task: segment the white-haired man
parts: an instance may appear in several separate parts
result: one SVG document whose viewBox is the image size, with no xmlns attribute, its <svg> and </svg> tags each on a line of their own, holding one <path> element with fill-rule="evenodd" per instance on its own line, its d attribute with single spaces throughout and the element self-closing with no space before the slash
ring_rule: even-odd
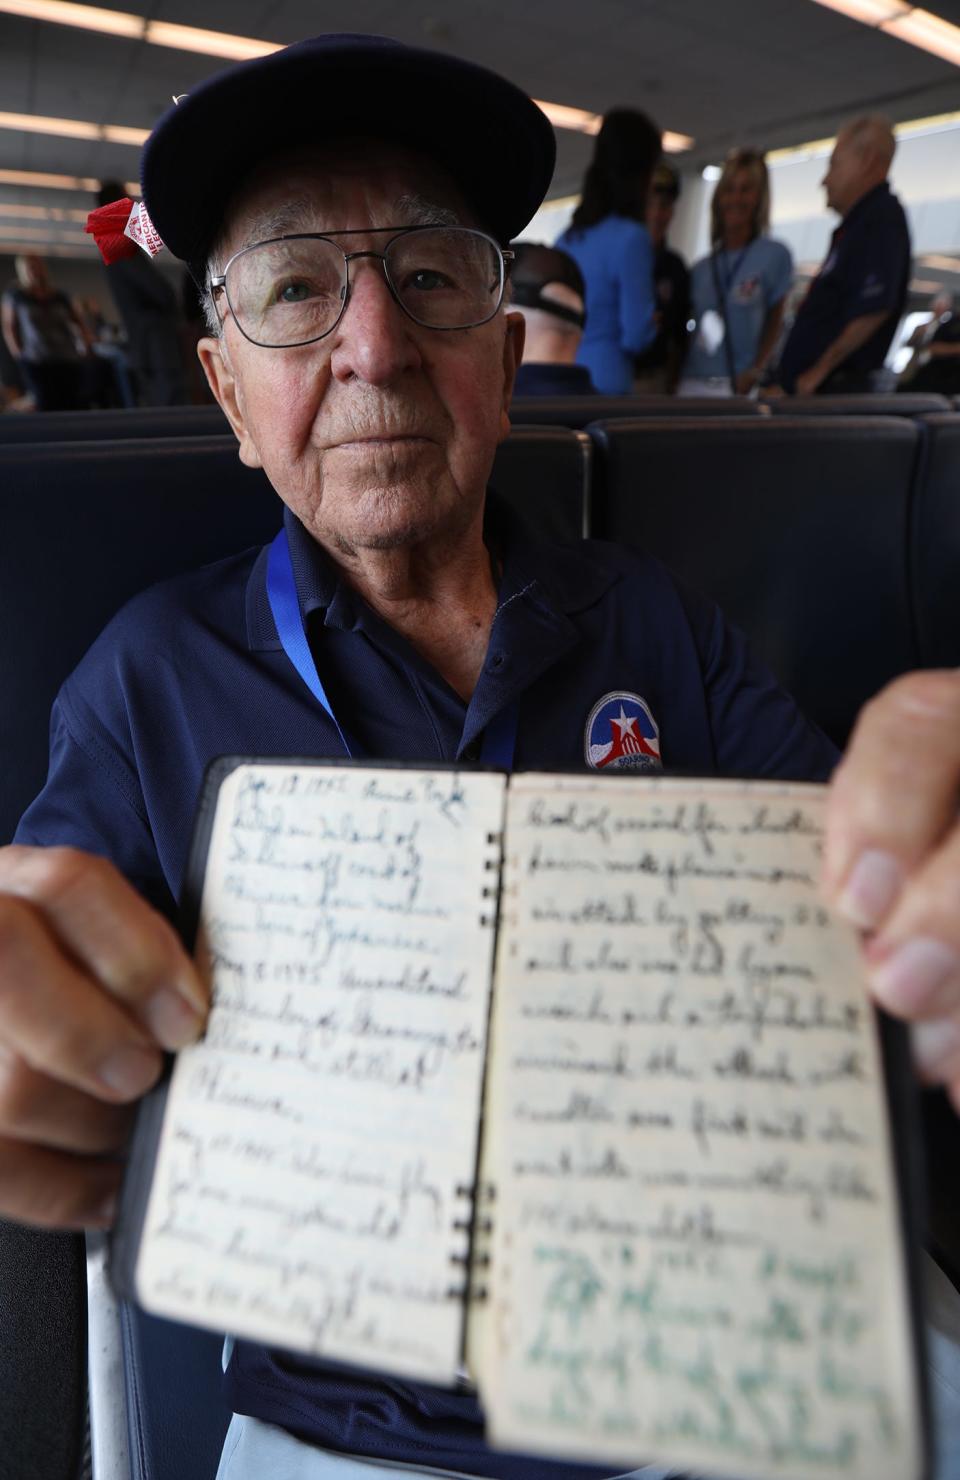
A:
<svg viewBox="0 0 960 1480">
<path fill-rule="evenodd" d="M 779 386 L 788 393 L 858 392 L 872 389 L 872 375 L 882 366 L 906 300 L 911 254 L 909 230 L 903 208 L 886 183 L 897 145 L 890 124 L 884 119 L 865 115 L 844 128 L 838 135 L 823 182 L 828 207 L 843 217 L 833 235 L 827 256 L 799 307 L 781 355 L 778 371 Z"/>
</svg>

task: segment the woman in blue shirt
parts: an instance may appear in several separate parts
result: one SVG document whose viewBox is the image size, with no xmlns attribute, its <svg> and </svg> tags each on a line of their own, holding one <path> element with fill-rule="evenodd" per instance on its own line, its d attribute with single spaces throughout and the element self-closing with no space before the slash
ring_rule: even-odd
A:
<svg viewBox="0 0 960 1480">
<path fill-rule="evenodd" d="M 633 388 L 634 358 L 655 338 L 653 248 L 644 223 L 651 174 L 661 154 L 660 132 L 643 113 L 625 108 L 608 112 L 597 137 L 593 160 L 585 177 L 581 201 L 574 214 L 572 224 L 556 243 L 577 261 L 586 283 L 586 323 L 576 362 L 586 366 L 598 391 L 607 394 L 628 394 Z"/>
<path fill-rule="evenodd" d="M 711 254 L 694 264 L 691 276 L 692 308 L 697 327 L 690 347 L 679 394 L 747 394 L 757 385 L 778 343 L 786 300 L 793 278 L 793 261 L 787 246 L 767 236 L 770 203 L 769 178 L 762 154 L 752 150 L 735 150 L 728 156 L 711 202 Z"/>
</svg>

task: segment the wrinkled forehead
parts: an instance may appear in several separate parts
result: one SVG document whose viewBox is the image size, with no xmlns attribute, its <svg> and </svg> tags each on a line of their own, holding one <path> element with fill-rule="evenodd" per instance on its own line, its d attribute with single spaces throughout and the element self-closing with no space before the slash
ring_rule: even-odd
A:
<svg viewBox="0 0 960 1480">
<path fill-rule="evenodd" d="M 351 139 L 276 155 L 258 165 L 229 202 L 217 254 L 225 256 L 257 241 L 297 232 L 350 230 L 397 225 L 444 224 L 479 225 L 463 194 L 449 173 L 432 160 L 406 147 L 387 145 L 381 140 Z"/>
</svg>

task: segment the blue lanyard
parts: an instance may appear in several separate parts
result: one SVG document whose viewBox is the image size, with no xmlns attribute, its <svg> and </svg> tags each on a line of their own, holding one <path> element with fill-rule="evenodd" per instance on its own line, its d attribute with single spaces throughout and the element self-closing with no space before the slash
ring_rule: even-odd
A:
<svg viewBox="0 0 960 1480">
<path fill-rule="evenodd" d="M 286 531 L 281 529 L 270 546 L 267 567 L 267 594 L 274 621 L 283 650 L 305 684 L 333 722 L 347 757 L 359 758 L 363 752 L 349 737 L 337 719 L 323 685 L 307 641 L 299 608 Z M 518 723 L 518 706 L 514 702 L 496 715 L 485 730 L 480 755 L 482 764 L 503 770 L 512 771 Z"/>
</svg>

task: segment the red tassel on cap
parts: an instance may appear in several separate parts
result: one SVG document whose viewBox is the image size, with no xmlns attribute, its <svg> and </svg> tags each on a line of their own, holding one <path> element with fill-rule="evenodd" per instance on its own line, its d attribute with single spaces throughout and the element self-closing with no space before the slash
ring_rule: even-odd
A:
<svg viewBox="0 0 960 1480">
<path fill-rule="evenodd" d="M 124 234 L 134 203 L 130 198 L 125 198 L 93 210 L 88 217 L 84 231 L 93 236 L 105 264 L 109 264 L 137 255 L 137 244 L 128 236 Z"/>
<path fill-rule="evenodd" d="M 84 232 L 93 235 L 105 264 L 109 264 L 136 255 L 138 246 L 150 257 L 155 256 L 164 245 L 153 225 L 142 202 L 135 203 L 128 197 L 93 210 L 88 217 Z"/>
</svg>

